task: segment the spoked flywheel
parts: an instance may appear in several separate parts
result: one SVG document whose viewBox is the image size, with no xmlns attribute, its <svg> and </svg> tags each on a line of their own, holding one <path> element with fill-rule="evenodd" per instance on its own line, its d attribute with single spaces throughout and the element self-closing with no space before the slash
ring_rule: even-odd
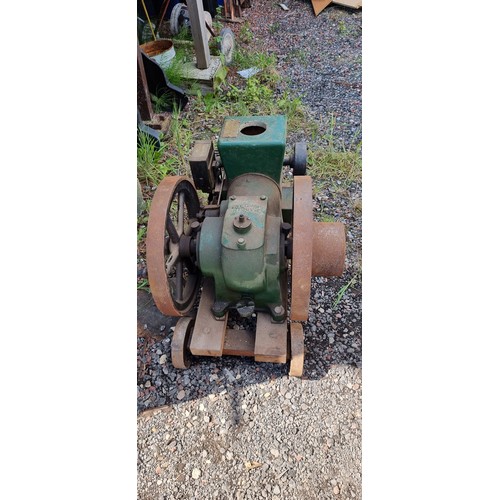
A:
<svg viewBox="0 0 500 500">
<path fill-rule="evenodd" d="M 156 306 L 163 314 L 171 316 L 185 316 L 192 308 L 195 301 L 200 284 L 201 274 L 195 263 L 196 248 L 190 224 L 196 220 L 196 216 L 200 209 L 199 202 L 195 188 L 189 178 L 182 176 L 165 177 L 158 186 L 151 204 L 148 225 L 146 243 L 146 257 L 149 283 Z"/>
</svg>

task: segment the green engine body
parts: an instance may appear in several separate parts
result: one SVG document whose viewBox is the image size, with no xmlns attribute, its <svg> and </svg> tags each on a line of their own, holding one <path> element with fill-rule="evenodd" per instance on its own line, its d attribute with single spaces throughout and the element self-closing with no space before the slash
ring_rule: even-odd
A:
<svg viewBox="0 0 500 500">
<path fill-rule="evenodd" d="M 227 187 L 218 214 L 204 219 L 197 246 L 197 261 L 203 275 L 213 277 L 215 282 L 216 300 L 212 310 L 215 315 L 221 317 L 229 307 L 235 307 L 243 317 L 249 315 L 255 310 L 269 311 L 275 321 L 283 321 L 285 317 L 286 272 L 287 266 L 284 249 L 286 229 L 283 224 L 281 178 L 286 142 L 286 116 L 259 116 L 255 117 L 226 117 L 218 144 L 218 149 L 227 180 Z"/>
<path fill-rule="evenodd" d="M 281 175 L 286 144 L 286 116 L 279 115 L 273 116 L 227 117 L 224 122 L 221 134 L 218 141 L 218 149 L 229 183 L 238 176 L 247 173 L 260 173 L 271 178 L 279 185 L 281 181 Z"/>
</svg>

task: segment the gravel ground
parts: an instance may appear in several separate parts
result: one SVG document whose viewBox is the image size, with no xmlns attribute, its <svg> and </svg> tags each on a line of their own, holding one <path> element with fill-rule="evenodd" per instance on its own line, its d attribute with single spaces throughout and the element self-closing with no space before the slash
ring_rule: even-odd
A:
<svg viewBox="0 0 500 500">
<path fill-rule="evenodd" d="M 138 311 L 138 496 L 141 500 L 193 498 L 348 499 L 361 497 L 361 185 L 341 186 L 334 183 L 316 191 L 314 202 L 315 218 L 327 214 L 346 224 L 348 245 L 345 274 L 340 278 L 313 278 L 309 319 L 304 325 L 306 354 L 303 379 L 288 378 L 288 366 L 254 362 L 245 358 L 198 358 L 189 370 L 175 371 L 170 364 L 170 343 L 175 320 L 154 312 L 149 294 L 140 293 Z M 361 140 L 361 13 L 328 6 L 316 19 L 309 1 L 289 0 L 287 4 L 291 10 L 287 13 L 273 3 L 253 0 L 252 7 L 244 12 L 257 39 L 278 56 L 279 70 L 290 77 L 290 86 L 295 95 L 300 94 L 324 133 L 328 129 L 330 113 L 336 116 L 335 136 L 340 143 L 349 144 Z M 342 287 L 352 283 L 335 308 L 334 303 Z"/>
<path fill-rule="evenodd" d="M 335 122 L 335 134 L 338 144 L 348 147 L 361 142 L 361 24 L 362 18 L 361 10 L 354 10 L 331 6 L 324 10 L 318 17 L 314 16 L 310 0 L 289 0 L 284 3 L 291 9 L 284 12 L 276 3 L 264 0 L 254 0 L 251 8 L 245 11 L 257 43 L 263 42 L 268 51 L 277 55 L 279 72 L 286 77 L 290 89 L 303 100 L 315 117 L 322 125 L 322 131 L 326 132 L 329 125 L 329 116 L 333 115 Z M 239 27 L 231 28 L 237 31 Z"/>
</svg>

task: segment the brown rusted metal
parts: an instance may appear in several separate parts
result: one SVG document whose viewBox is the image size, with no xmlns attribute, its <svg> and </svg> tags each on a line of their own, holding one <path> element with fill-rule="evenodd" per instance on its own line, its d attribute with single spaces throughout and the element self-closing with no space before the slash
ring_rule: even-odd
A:
<svg viewBox="0 0 500 500">
<path fill-rule="evenodd" d="M 140 116 L 143 121 L 152 120 L 153 112 L 148 85 L 143 63 L 141 52 L 138 43 L 137 48 L 137 106 Z"/>
<path fill-rule="evenodd" d="M 146 257 L 149 283 L 155 303 L 162 313 L 169 316 L 186 316 L 193 307 L 200 280 L 200 272 L 192 267 L 186 270 L 180 254 L 180 247 L 179 242 L 190 222 L 194 221 L 199 208 L 199 203 L 195 189 L 190 179 L 184 176 L 165 177 L 158 186 L 152 201 L 149 216 L 146 243 Z M 187 213 L 183 214 L 184 210 L 179 208 L 177 216 L 183 220 L 188 219 L 187 223 L 177 220 L 173 221 L 170 213 L 171 205 L 177 194 L 182 202 L 178 204 L 187 207 Z M 176 276 L 172 277 L 174 271 Z"/>
<path fill-rule="evenodd" d="M 172 339 L 171 348 L 171 356 L 173 367 L 180 369 L 187 369 L 190 365 L 189 353 L 187 348 L 190 336 L 194 323 L 194 318 L 188 317 L 184 317 L 179 319 L 175 327 Z"/>
<path fill-rule="evenodd" d="M 145 54 L 151 58 L 169 50 L 173 48 L 173 41 L 166 39 L 159 39 L 153 41 L 147 42 L 141 45 L 140 44 L 140 48 Z"/>
<path fill-rule="evenodd" d="M 312 266 L 313 227 L 312 220 L 312 180 L 310 176 L 295 176 L 294 181 L 293 212 L 293 223 L 292 230 L 293 244 L 291 292 L 291 306 L 290 319 L 297 321 L 306 321 L 308 317 L 311 284 Z"/>
<path fill-rule="evenodd" d="M 312 275 L 329 277 L 332 276 L 341 276 L 344 270 L 345 264 L 346 245 L 345 230 L 344 224 L 337 222 L 330 223 L 324 222 L 313 222 L 312 267 Z"/>
<path fill-rule="evenodd" d="M 301 323 L 290 323 L 290 365 L 289 374 L 290 376 L 301 377 L 303 373 L 304 355 L 304 337 L 303 328 Z"/>
</svg>

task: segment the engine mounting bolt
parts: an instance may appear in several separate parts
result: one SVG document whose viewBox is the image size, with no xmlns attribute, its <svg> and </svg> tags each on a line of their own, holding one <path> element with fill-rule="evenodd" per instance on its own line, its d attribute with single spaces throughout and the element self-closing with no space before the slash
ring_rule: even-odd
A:
<svg viewBox="0 0 500 500">
<path fill-rule="evenodd" d="M 244 238 L 238 238 L 237 243 L 237 244 L 239 248 L 243 248 L 244 247 L 246 243 Z"/>
<path fill-rule="evenodd" d="M 236 196 L 232 195 L 231 197 L 230 195 L 230 200 L 234 201 L 236 198 Z"/>
<path fill-rule="evenodd" d="M 283 306 L 278 306 L 274 307 L 274 313 L 279 316 L 283 315 L 284 314 L 284 310 Z"/>
<path fill-rule="evenodd" d="M 260 198 L 261 200 L 265 200 L 268 198 L 264 195 L 261 195 Z"/>
</svg>

